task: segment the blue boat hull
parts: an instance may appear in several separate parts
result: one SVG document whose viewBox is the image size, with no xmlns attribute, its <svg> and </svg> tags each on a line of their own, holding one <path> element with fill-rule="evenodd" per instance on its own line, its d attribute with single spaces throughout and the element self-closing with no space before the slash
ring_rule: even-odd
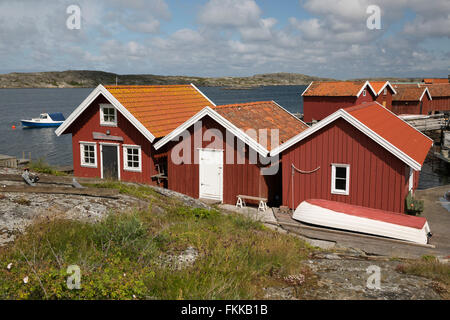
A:
<svg viewBox="0 0 450 320">
<path fill-rule="evenodd" d="M 39 123 L 27 121 L 21 121 L 22 125 L 22 126 L 27 127 L 36 127 L 40 128 L 47 127 L 59 127 L 63 122 L 45 123 Z"/>
</svg>

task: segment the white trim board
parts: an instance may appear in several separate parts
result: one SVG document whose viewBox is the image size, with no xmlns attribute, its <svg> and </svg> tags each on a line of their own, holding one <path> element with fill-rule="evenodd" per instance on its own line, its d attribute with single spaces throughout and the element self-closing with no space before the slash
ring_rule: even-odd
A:
<svg viewBox="0 0 450 320">
<path fill-rule="evenodd" d="M 432 100 L 432 97 L 428 89 L 428 87 L 425 87 L 425 89 L 420 98 L 419 101 L 422 101 L 423 97 L 425 94 L 426 93 L 427 93 L 430 100 Z"/>
<path fill-rule="evenodd" d="M 216 104 L 211 100 L 200 90 L 192 83 L 190 85 L 197 91 L 206 99 L 215 107 L 216 107 Z"/>
<path fill-rule="evenodd" d="M 378 97 L 388 85 L 389 86 L 393 92 L 393 94 L 397 94 L 396 90 L 393 87 L 390 83 L 389 81 L 386 81 L 382 88 L 381 88 L 377 94 Z"/>
<path fill-rule="evenodd" d="M 152 143 L 156 137 L 146 128 L 104 87 L 100 83 L 89 95 L 72 113 L 55 132 L 56 135 L 59 136 L 64 133 L 67 129 L 85 110 L 99 95 L 103 95 L 125 118 L 129 121 Z"/>
<path fill-rule="evenodd" d="M 245 133 L 240 129 L 233 124 L 218 113 L 209 107 L 206 107 L 192 117 L 155 144 L 154 143 L 154 148 L 157 150 L 169 142 L 180 136 L 182 132 L 186 130 L 204 117 L 209 116 L 219 124 L 229 131 L 235 136 L 241 140 L 265 158 L 269 153 L 269 151 L 261 145 L 254 139 Z"/>
<path fill-rule="evenodd" d="M 416 161 L 382 137 L 376 133 L 343 109 L 339 109 L 339 110 L 320 121 L 315 125 L 297 135 L 274 149 L 270 153 L 271 157 L 275 156 L 287 149 L 331 123 L 340 118 L 342 118 L 387 150 L 415 170 L 420 171 L 422 166 Z"/>
</svg>

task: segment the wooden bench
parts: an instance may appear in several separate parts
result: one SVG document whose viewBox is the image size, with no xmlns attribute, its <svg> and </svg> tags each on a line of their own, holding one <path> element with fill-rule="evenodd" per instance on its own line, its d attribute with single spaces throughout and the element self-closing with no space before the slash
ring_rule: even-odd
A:
<svg viewBox="0 0 450 320">
<path fill-rule="evenodd" d="M 245 200 L 259 201 L 258 211 L 262 211 L 263 212 L 267 210 L 268 209 L 267 204 L 267 198 L 256 197 L 252 196 L 242 195 L 237 195 L 237 200 L 236 207 L 241 208 L 242 208 L 246 205 Z"/>
</svg>

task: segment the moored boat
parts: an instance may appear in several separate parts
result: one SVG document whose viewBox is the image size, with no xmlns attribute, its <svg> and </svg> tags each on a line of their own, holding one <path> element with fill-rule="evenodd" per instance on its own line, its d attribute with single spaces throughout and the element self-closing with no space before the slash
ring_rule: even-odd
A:
<svg viewBox="0 0 450 320">
<path fill-rule="evenodd" d="M 296 209 L 293 215 L 293 219 L 306 223 L 325 227 L 379 236 L 397 239 L 423 244 L 427 244 L 431 235 L 430 228 L 426 219 L 422 217 L 411 216 L 404 214 L 386 211 L 332 201 L 319 199 L 311 199 L 302 202 Z"/>
<path fill-rule="evenodd" d="M 21 120 L 22 126 L 27 127 L 59 127 L 65 120 L 65 118 L 62 113 L 42 113 L 39 118 L 33 118 L 30 120 Z"/>
</svg>

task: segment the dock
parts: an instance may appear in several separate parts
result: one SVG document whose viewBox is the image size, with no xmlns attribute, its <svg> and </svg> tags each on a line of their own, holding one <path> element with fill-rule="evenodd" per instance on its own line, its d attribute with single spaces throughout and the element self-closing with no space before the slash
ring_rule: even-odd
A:
<svg viewBox="0 0 450 320">
<path fill-rule="evenodd" d="M 31 158 L 31 153 L 29 159 L 26 159 L 23 152 L 23 156 L 22 158 L 18 158 L 14 156 L 4 155 L 0 154 L 0 167 L 15 168 L 16 168 L 21 165 L 29 163 Z"/>
<path fill-rule="evenodd" d="M 406 122 L 421 132 L 439 130 L 443 130 L 449 126 L 449 116 L 446 114 L 437 114 L 433 115 L 400 115 L 399 117 Z"/>
</svg>

